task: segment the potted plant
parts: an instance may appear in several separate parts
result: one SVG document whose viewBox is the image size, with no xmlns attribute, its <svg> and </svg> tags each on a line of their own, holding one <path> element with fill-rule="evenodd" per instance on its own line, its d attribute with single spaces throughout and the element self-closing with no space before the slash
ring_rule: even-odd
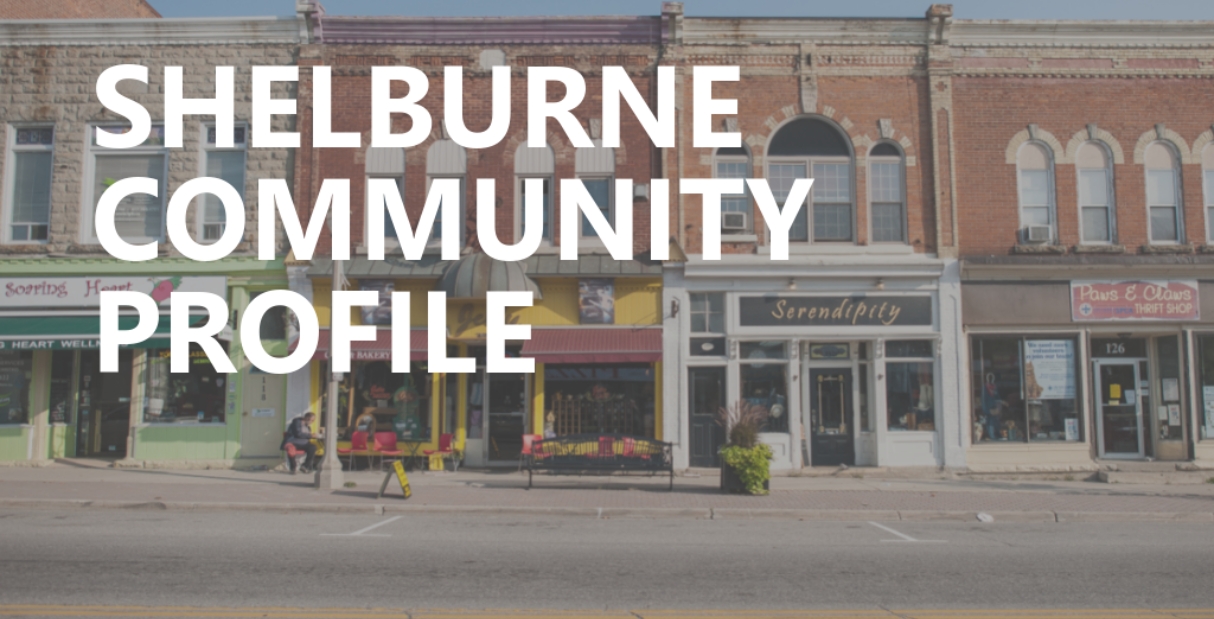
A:
<svg viewBox="0 0 1214 619">
<path fill-rule="evenodd" d="M 768 415 L 767 409 L 743 400 L 719 410 L 717 421 L 726 431 L 727 443 L 720 449 L 721 467 L 721 491 L 728 493 L 745 493 L 755 495 L 767 494 L 769 490 L 770 469 L 769 464 L 773 455 L 769 446 L 759 442 L 758 434 Z"/>
</svg>

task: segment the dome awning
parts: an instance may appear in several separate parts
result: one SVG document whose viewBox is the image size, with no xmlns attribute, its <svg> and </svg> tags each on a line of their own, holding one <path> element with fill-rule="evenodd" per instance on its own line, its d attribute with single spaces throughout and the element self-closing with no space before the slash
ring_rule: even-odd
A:
<svg viewBox="0 0 1214 619">
<path fill-rule="evenodd" d="M 488 291 L 532 291 L 535 299 L 543 299 L 539 285 L 527 275 L 524 265 L 520 262 L 505 262 L 495 260 L 482 253 L 476 253 L 464 257 L 447 267 L 435 289 L 445 291 L 448 299 L 485 299 Z"/>
</svg>

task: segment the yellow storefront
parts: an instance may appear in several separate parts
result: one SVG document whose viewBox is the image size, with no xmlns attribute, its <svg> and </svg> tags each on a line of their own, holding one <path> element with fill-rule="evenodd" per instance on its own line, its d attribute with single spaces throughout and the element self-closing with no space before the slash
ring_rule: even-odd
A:
<svg viewBox="0 0 1214 619">
<path fill-rule="evenodd" d="M 579 261 L 559 261 L 556 256 L 535 256 L 520 263 L 499 263 L 477 253 L 457 261 L 353 260 L 344 264 L 347 290 L 379 290 L 386 305 L 392 291 L 410 291 L 412 370 L 409 374 L 392 374 L 388 305 L 351 316 L 352 324 L 379 324 L 378 340 L 353 344 L 351 371 L 343 377 L 338 407 L 339 447 L 346 448 L 354 431 L 393 432 L 406 456 L 437 448 L 444 433 L 449 435 L 468 466 L 517 465 L 524 434 L 559 435 L 583 433 L 615 433 L 661 438 L 661 265 L 586 255 Z M 532 325 L 532 339 L 509 347 L 507 353 L 536 358 L 535 374 L 486 374 L 485 369 L 485 294 L 489 290 L 532 290 L 536 300 L 532 307 L 508 310 L 507 322 Z M 322 327 L 321 344 L 311 366 L 310 409 L 326 414 L 332 264 L 326 260 L 315 260 L 309 270 L 315 306 Z M 447 294 L 448 356 L 477 358 L 475 374 L 442 374 L 427 372 L 427 292 L 443 289 Z"/>
</svg>

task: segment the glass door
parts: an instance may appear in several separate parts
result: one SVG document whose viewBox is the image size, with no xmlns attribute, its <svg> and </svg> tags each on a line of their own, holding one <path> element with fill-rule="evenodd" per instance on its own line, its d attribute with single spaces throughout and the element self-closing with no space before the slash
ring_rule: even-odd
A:
<svg viewBox="0 0 1214 619">
<path fill-rule="evenodd" d="M 499 462 L 512 462 L 517 464 L 522 448 L 522 436 L 526 431 L 526 377 L 521 374 L 487 374 L 489 460 Z"/>
<path fill-rule="evenodd" d="M 104 374 L 100 372 L 100 353 L 96 351 L 83 351 L 80 356 L 80 372 L 78 396 L 77 456 L 121 458 L 126 456 L 130 424 L 132 351 L 128 349 L 119 349 L 118 373 Z"/>
<path fill-rule="evenodd" d="M 809 370 L 810 386 L 811 462 L 813 466 L 855 465 L 855 455 L 852 418 L 853 406 L 852 368 L 815 368 Z"/>
<path fill-rule="evenodd" d="M 1139 458 L 1144 455 L 1142 424 L 1142 392 L 1140 388 L 1139 365 L 1136 360 L 1098 360 L 1094 360 L 1097 400 L 1097 427 L 1099 435 L 1099 453 L 1101 457 Z"/>
</svg>

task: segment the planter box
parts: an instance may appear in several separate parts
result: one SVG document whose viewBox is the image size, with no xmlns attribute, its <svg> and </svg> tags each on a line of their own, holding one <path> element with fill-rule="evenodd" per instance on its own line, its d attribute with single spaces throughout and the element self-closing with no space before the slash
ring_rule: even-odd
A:
<svg viewBox="0 0 1214 619">
<path fill-rule="evenodd" d="M 720 488 L 722 493 L 748 494 L 745 486 L 734 468 L 722 461 L 721 466 L 721 477 Z M 763 486 L 764 490 L 769 490 L 769 481 L 765 481 Z"/>
</svg>

